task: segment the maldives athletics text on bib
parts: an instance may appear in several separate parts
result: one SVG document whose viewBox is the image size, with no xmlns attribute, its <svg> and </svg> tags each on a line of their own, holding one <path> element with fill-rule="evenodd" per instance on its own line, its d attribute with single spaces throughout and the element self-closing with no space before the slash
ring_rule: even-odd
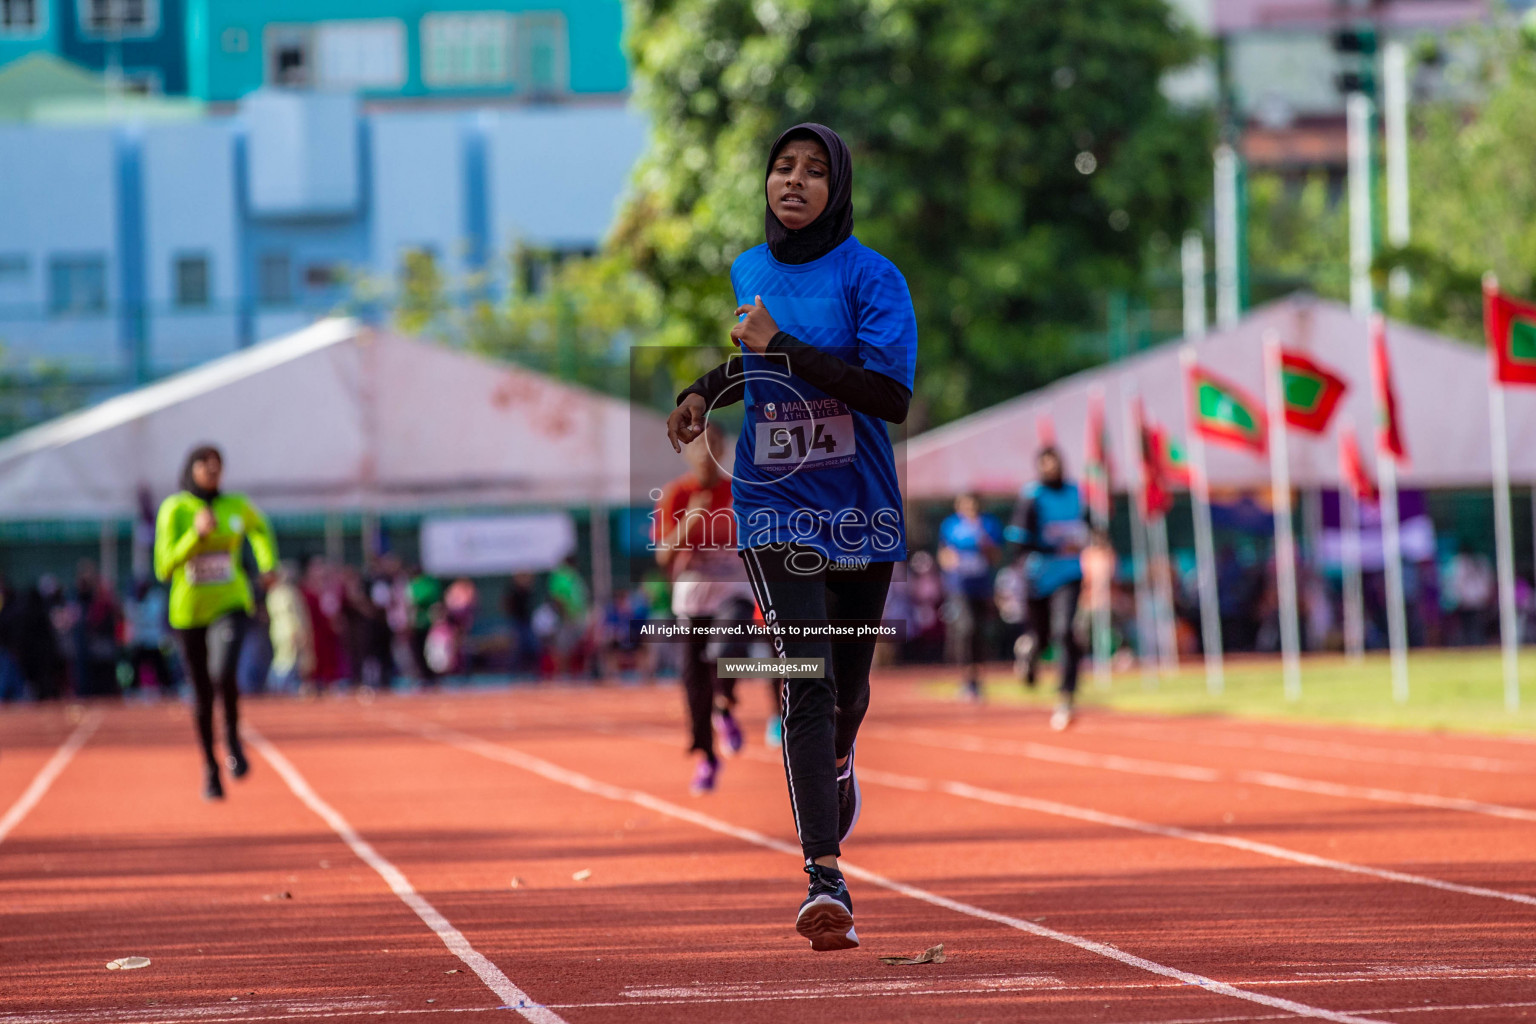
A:
<svg viewBox="0 0 1536 1024">
<path fill-rule="evenodd" d="M 753 459 L 755 465 L 774 471 L 816 470 L 849 465 L 857 456 L 857 439 L 852 415 L 846 404 L 836 399 L 825 398 L 800 401 L 764 402 L 753 408 L 756 420 Z"/>
</svg>

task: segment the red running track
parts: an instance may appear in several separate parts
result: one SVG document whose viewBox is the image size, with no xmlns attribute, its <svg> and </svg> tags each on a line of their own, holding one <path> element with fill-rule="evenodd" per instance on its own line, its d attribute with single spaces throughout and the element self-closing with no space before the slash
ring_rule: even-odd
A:
<svg viewBox="0 0 1536 1024">
<path fill-rule="evenodd" d="M 803 887 L 778 757 L 755 743 L 767 697 L 747 693 L 748 751 L 725 766 L 717 793 L 693 800 L 676 687 L 531 688 L 382 698 L 248 701 L 254 771 L 221 805 L 203 803 L 188 713 L 180 705 L 5 709 L 0 729 L 0 1024 L 539 1021 L 543 1022 L 1030 1021 L 1162 1024 L 1304 1019 L 1475 1024 L 1536 1018 L 1536 744 L 1507 739 L 1091 712 L 1066 734 L 1051 733 L 1036 709 L 951 704 L 901 677 L 881 678 L 857 758 L 867 806 L 845 851 L 863 948 L 813 954 L 792 929 Z M 912 953 L 941 941 L 950 957 L 943 965 L 885 966 L 878 956 Z M 106 971 L 106 961 L 135 954 L 153 961 L 144 970 Z"/>
</svg>

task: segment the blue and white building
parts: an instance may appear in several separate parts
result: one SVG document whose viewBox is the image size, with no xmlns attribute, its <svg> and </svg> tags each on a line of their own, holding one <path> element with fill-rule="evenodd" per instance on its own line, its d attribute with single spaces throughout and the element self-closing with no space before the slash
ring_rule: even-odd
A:
<svg viewBox="0 0 1536 1024">
<path fill-rule="evenodd" d="M 621 105 L 363 110 L 354 94 L 262 89 L 242 101 L 237 116 L 76 126 L 35 123 L 0 125 L 0 171 L 6 215 L 0 218 L 0 340 L 8 364 L 24 367 L 40 360 L 82 378 L 130 383 L 162 375 L 300 326 L 345 302 L 358 274 L 393 282 L 408 250 L 432 253 L 451 292 L 483 279 L 493 291 L 507 287 L 505 255 L 519 244 L 560 252 L 594 250 L 609 227 L 644 138 L 644 122 Z"/>
</svg>

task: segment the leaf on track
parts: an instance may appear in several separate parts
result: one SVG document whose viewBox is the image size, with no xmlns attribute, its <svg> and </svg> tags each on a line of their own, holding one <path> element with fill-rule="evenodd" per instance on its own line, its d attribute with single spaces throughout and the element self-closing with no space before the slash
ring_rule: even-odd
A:
<svg viewBox="0 0 1536 1024">
<path fill-rule="evenodd" d="M 148 958 L 140 956 L 129 956 L 110 961 L 105 965 L 107 970 L 129 970 L 142 968 L 150 966 L 151 962 Z"/>
<path fill-rule="evenodd" d="M 573 880 L 580 882 L 585 881 L 591 878 L 593 873 L 590 869 L 583 869 L 576 872 L 572 876 Z"/>
<path fill-rule="evenodd" d="M 905 956 L 883 957 L 879 958 L 883 964 L 897 966 L 906 966 L 930 963 L 944 963 L 946 959 L 944 944 L 940 943 L 912 956 Z"/>
<path fill-rule="evenodd" d="M 281 891 L 279 892 L 266 894 L 262 897 L 264 901 L 270 902 L 290 900 L 294 898 L 289 891 Z"/>
<path fill-rule="evenodd" d="M 524 884 L 522 879 L 517 876 L 513 876 L 510 881 L 510 888 L 516 889 L 521 888 Z"/>
</svg>

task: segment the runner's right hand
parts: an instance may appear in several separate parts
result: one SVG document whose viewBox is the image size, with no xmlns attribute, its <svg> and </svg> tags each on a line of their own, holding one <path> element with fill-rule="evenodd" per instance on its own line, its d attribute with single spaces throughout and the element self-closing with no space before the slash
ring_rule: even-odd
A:
<svg viewBox="0 0 1536 1024">
<path fill-rule="evenodd" d="M 198 510 L 194 519 L 194 524 L 196 531 L 200 537 L 207 537 L 213 532 L 216 526 L 216 521 L 213 513 L 210 508 L 205 507 Z"/>
<path fill-rule="evenodd" d="M 677 453 L 682 451 L 681 445 L 690 443 L 704 431 L 706 420 L 707 406 L 702 396 L 690 392 L 667 419 L 668 437 Z"/>
</svg>

